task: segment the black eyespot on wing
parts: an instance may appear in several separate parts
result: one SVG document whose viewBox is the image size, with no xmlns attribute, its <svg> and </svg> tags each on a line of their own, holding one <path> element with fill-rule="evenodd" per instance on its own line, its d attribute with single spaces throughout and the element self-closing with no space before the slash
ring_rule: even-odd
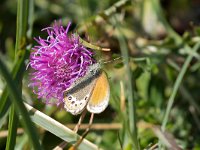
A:
<svg viewBox="0 0 200 150">
<path fill-rule="evenodd" d="M 68 100 L 72 100 L 72 96 L 68 96 Z"/>
<path fill-rule="evenodd" d="M 71 104 L 74 104 L 75 102 L 76 101 L 72 101 Z"/>
<path fill-rule="evenodd" d="M 87 100 L 89 98 L 87 96 L 83 99 Z"/>
</svg>

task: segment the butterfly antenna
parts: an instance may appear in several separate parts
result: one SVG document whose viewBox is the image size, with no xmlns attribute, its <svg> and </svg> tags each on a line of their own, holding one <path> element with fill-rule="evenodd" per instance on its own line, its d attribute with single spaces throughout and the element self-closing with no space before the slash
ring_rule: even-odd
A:
<svg viewBox="0 0 200 150">
<path fill-rule="evenodd" d="M 103 64 L 105 64 L 113 62 L 120 59 L 123 59 L 122 56 L 118 56 L 120 57 L 117 57 L 111 60 L 105 61 L 103 61 Z"/>
</svg>

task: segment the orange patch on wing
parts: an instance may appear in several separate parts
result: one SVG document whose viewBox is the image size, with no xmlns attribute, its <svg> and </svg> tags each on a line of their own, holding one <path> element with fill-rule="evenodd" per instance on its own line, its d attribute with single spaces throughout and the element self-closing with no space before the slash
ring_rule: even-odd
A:
<svg viewBox="0 0 200 150">
<path fill-rule="evenodd" d="M 109 85 L 107 77 L 105 73 L 106 72 L 102 72 L 100 76 L 97 79 L 96 83 L 92 92 L 92 94 L 89 101 L 89 104 L 92 106 L 98 105 L 99 103 L 103 102 L 108 94 L 109 89 Z"/>
</svg>

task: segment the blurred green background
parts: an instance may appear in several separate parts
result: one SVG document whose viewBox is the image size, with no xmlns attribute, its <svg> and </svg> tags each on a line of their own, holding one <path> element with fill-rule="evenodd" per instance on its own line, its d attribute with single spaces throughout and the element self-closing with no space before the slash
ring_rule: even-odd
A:
<svg viewBox="0 0 200 150">
<path fill-rule="evenodd" d="M 117 60 L 104 65 L 104 69 L 107 73 L 111 87 L 111 95 L 109 107 L 102 113 L 94 116 L 94 124 L 99 124 L 99 129 L 91 129 L 86 138 L 93 143 L 104 149 L 139 149 L 136 143 L 139 143 L 140 149 L 150 149 L 156 147 L 161 143 L 160 149 L 169 149 L 170 147 L 176 149 L 200 149 L 200 83 L 200 56 L 198 50 L 198 45 L 200 41 L 200 1 L 196 0 L 133 0 L 132 1 L 124 0 L 119 1 L 113 0 L 103 0 L 99 1 L 91 0 L 34 0 L 26 1 L 0 0 L 0 57 L 14 79 L 14 73 L 12 69 L 20 60 L 22 56 L 26 55 L 22 62 L 22 69 L 15 72 L 25 74 L 18 77 L 17 87 L 21 87 L 22 95 L 23 100 L 30 104 L 30 105 L 66 126 L 77 123 L 80 116 L 72 116 L 64 110 L 55 106 L 47 106 L 33 94 L 32 90 L 27 86 L 29 82 L 29 70 L 24 70 L 28 60 L 31 47 L 36 44 L 32 37 L 44 37 L 47 35 L 40 30 L 46 27 L 52 25 L 55 20 L 62 20 L 65 26 L 70 20 L 72 23 L 71 31 L 76 32 L 83 38 L 93 44 L 102 47 L 112 49 L 109 52 L 95 51 L 97 59 L 106 60 L 111 60 L 122 55 L 122 61 Z M 5 149 L 8 142 L 9 119 L 12 115 L 11 100 L 7 99 L 3 91 L 6 85 L 6 81 L 0 73 L 0 128 L 0 149 Z M 21 122 L 23 117 L 19 116 L 15 127 L 18 131 L 13 141 L 17 140 L 13 148 L 18 149 L 31 149 L 28 135 L 23 129 L 24 127 Z M 62 141 L 60 138 L 43 129 L 38 125 L 36 125 L 41 144 L 44 149 L 52 149 Z M 27 8 L 21 15 L 26 25 L 22 25 L 17 30 L 17 18 L 22 6 Z M 88 114 L 82 123 L 88 123 L 90 115 Z M 16 35 L 17 31 L 22 34 L 19 41 Z M 167 132 L 160 132 L 161 125 L 165 130 Z M 107 126 L 101 129 L 102 124 L 106 124 Z M 27 50 L 25 54 L 19 50 Z M 81 134 L 84 130 L 81 130 L 77 133 Z M 6 94 L 10 97 L 10 91 Z M 134 129 L 134 124 L 138 125 Z M 181 77 L 181 70 L 183 73 Z"/>
</svg>

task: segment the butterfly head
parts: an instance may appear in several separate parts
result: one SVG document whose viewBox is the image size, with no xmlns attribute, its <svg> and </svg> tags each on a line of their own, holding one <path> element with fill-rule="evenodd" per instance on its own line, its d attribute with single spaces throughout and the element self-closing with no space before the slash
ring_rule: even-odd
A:
<svg viewBox="0 0 200 150">
<path fill-rule="evenodd" d="M 94 75 L 98 73 L 99 71 L 100 73 L 101 68 L 101 64 L 100 63 L 96 63 L 90 66 L 89 67 L 86 73 L 86 75 L 89 74 Z"/>
</svg>

